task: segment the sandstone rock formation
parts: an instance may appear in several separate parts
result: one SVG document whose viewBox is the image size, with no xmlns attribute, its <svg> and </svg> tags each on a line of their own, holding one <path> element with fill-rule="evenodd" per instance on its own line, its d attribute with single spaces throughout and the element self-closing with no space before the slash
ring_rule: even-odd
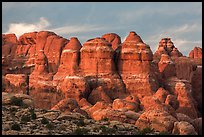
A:
<svg viewBox="0 0 204 137">
<path fill-rule="evenodd" d="M 107 33 L 109 34 L 105 34 L 101 37 L 103 38 L 110 43 L 111 43 L 113 50 L 116 50 L 121 43 L 121 39 L 120 36 L 116 35 L 118 34 L 112 33 Z"/>
<path fill-rule="evenodd" d="M 193 51 L 192 49 L 190 53 L 189 52 L 189 57 L 192 58 L 196 59 L 197 58 L 202 58 L 202 48 L 198 47 L 194 47 Z"/>
<path fill-rule="evenodd" d="M 183 56 L 174 45 L 170 38 L 163 38 L 159 43 L 158 50 L 153 54 L 150 47 L 132 30 L 122 44 L 119 35 L 112 33 L 105 34 L 100 38 L 91 39 L 85 42 L 82 46 L 79 40 L 75 37 L 68 39 L 63 38 L 53 32 L 45 31 L 26 33 L 18 38 L 13 34 L 2 34 L 2 95 L 5 95 L 3 100 L 5 105 L 9 105 L 10 94 L 15 94 L 16 97 L 21 99 L 35 108 L 48 109 L 52 109 L 49 114 L 41 114 L 41 117 L 48 117 L 49 121 L 54 119 L 61 120 L 71 117 L 69 114 L 77 112 L 76 116 L 71 118 L 79 117 L 79 113 L 98 121 L 105 120 L 113 125 L 117 125 L 118 121 L 135 125 L 141 130 L 146 128 L 150 128 L 157 132 L 166 132 L 176 134 L 202 134 L 202 49 L 197 47 L 192 50 L 188 57 Z M 22 96 L 18 93 L 28 94 L 31 96 Z M 59 116 L 59 111 L 64 113 Z"/>
<path fill-rule="evenodd" d="M 159 43 L 158 49 L 157 50 L 154 54 L 154 60 L 158 60 L 156 59 L 160 60 L 162 54 L 166 54 L 170 56 L 171 57 L 179 57 L 183 56 L 181 52 L 176 48 L 171 40 L 171 38 L 162 38 L 160 42 Z"/>
<path fill-rule="evenodd" d="M 159 72 L 161 72 L 163 78 L 165 79 L 169 77 L 174 76 L 176 75 L 175 64 L 167 54 L 163 54 L 162 53 L 161 58 L 158 64 Z"/>
<path fill-rule="evenodd" d="M 149 46 L 144 43 L 143 42 L 141 38 L 134 32 L 130 32 L 126 39 L 118 50 L 117 61 L 118 72 L 120 75 L 126 86 L 126 91 L 131 94 L 134 95 L 140 94 L 145 95 L 151 95 L 156 91 L 158 87 L 158 83 L 157 78 L 153 71 L 151 70 L 153 69 L 152 65 L 153 55 L 151 50 Z"/>
<path fill-rule="evenodd" d="M 165 111 L 161 111 L 163 110 L 155 109 L 157 110 L 152 110 L 146 111 L 141 115 L 140 116 L 138 120 L 136 121 L 135 125 L 141 129 L 148 128 L 154 129 L 154 130 L 162 132 L 162 131 L 165 132 L 171 132 L 174 126 L 174 122 L 178 121 L 176 119 L 176 118 L 172 116 L 168 113 Z"/>
<path fill-rule="evenodd" d="M 106 90 L 107 95 L 112 99 L 114 99 L 124 95 L 125 94 L 124 85 L 122 81 L 116 71 L 116 67 L 114 61 L 114 51 L 111 46 L 111 44 L 107 42 L 104 38 L 97 38 L 89 40 L 88 41 L 84 43 L 82 48 L 80 50 L 80 68 L 82 72 L 82 75 L 87 78 L 89 84 L 92 89 L 96 88 L 99 86 L 103 86 L 104 90 Z"/>
<path fill-rule="evenodd" d="M 81 48 L 82 47 L 80 42 L 79 41 L 76 37 L 72 37 L 74 38 L 71 38 L 69 42 L 67 43 L 62 51 L 62 54 L 60 59 L 60 63 L 57 73 L 55 74 L 53 79 L 58 82 L 58 81 L 62 82 L 65 77 L 68 76 L 72 75 L 76 75 L 77 72 L 79 68 L 78 69 L 79 61 L 79 54 L 80 54 L 79 52 Z"/>
</svg>

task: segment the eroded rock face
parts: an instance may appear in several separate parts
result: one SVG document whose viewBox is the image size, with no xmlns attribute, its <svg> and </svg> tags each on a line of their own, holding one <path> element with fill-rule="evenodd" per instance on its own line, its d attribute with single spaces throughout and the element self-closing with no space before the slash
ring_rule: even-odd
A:
<svg viewBox="0 0 204 137">
<path fill-rule="evenodd" d="M 89 40 L 87 42 L 86 41 L 80 51 L 81 53 L 80 57 L 81 57 L 80 67 L 86 76 L 87 75 L 97 75 L 110 74 L 114 73 L 115 69 L 114 61 L 113 60 L 113 56 L 114 52 L 111 46 L 111 44 L 104 39 L 102 38 L 97 38 Z"/>
<path fill-rule="evenodd" d="M 184 79 L 190 81 L 192 73 L 191 75 L 191 73 L 196 70 L 197 64 L 192 60 L 191 60 L 187 57 L 178 57 L 180 58 L 176 58 L 174 59 L 176 71 L 176 76 L 180 79 Z"/>
<path fill-rule="evenodd" d="M 64 80 L 58 89 L 65 95 L 65 98 L 73 98 L 77 100 L 78 101 L 83 98 L 88 98 L 88 94 L 89 95 L 91 91 L 90 92 L 90 87 L 88 83 L 84 77 L 78 76 L 66 76 Z"/>
<path fill-rule="evenodd" d="M 79 52 L 81 48 L 82 47 L 80 42 L 79 41 L 76 37 L 72 37 L 68 43 L 67 43 L 62 51 L 61 57 L 60 60 L 60 64 L 58 70 L 53 79 L 58 82 L 62 82 L 65 77 L 68 76 L 72 76 L 77 74 L 78 72 L 79 66 L 79 56 L 80 52 Z"/>
<path fill-rule="evenodd" d="M 157 50 L 154 54 L 154 60 L 160 60 L 162 54 L 165 54 L 170 56 L 171 57 L 179 57 L 183 56 L 181 52 L 176 48 L 171 40 L 171 38 L 162 38 L 160 42 L 159 43 L 158 49 Z"/>
<path fill-rule="evenodd" d="M 27 94 L 28 90 L 28 83 L 29 85 L 28 76 L 25 74 L 7 74 L 5 77 L 5 79 L 9 81 L 9 85 L 12 89 L 13 90 L 9 92 L 11 92 Z M 13 87 L 10 86 L 12 85 Z"/>
<path fill-rule="evenodd" d="M 191 77 L 191 81 L 190 81 L 192 85 L 192 95 L 194 99 L 195 99 L 198 104 L 198 109 L 202 114 L 202 66 L 197 66 L 196 70 L 195 71 L 190 74 L 192 74 Z"/>
<path fill-rule="evenodd" d="M 176 111 L 178 113 L 182 113 L 186 115 L 187 115 L 192 118 L 196 118 L 198 117 L 197 112 L 197 104 L 192 96 L 192 89 L 191 85 L 188 81 L 184 80 L 179 80 L 179 79 L 175 77 L 171 77 L 173 78 L 170 78 L 166 81 L 165 86 L 168 90 L 171 93 L 177 96 L 177 99 L 179 103 L 179 105 Z"/>
<path fill-rule="evenodd" d="M 202 48 L 198 47 L 194 47 L 194 49 L 189 53 L 189 57 L 192 58 L 196 59 L 197 58 L 202 58 Z"/>
<path fill-rule="evenodd" d="M 150 71 L 154 68 L 151 66 L 153 66 L 152 62 L 153 56 L 152 52 L 149 46 L 144 43 L 143 42 L 141 38 L 134 32 L 130 32 L 126 39 L 118 50 L 117 61 L 118 72 L 121 76 L 126 86 L 126 91 L 131 94 L 134 95 L 140 94 L 147 95 L 151 95 L 156 91 L 158 87 L 157 78 L 154 73 L 154 71 Z"/>
<path fill-rule="evenodd" d="M 116 35 L 118 34 L 112 33 L 107 33 L 109 34 L 105 34 L 101 37 L 103 38 L 107 41 L 112 44 L 113 51 L 114 50 L 116 50 L 121 43 L 121 39 L 120 36 Z"/>
<path fill-rule="evenodd" d="M 103 38 L 96 38 L 94 39 L 88 40 L 88 41 L 84 43 L 83 47 L 80 50 L 80 68 L 84 77 L 86 77 L 92 89 L 96 88 L 99 86 L 103 86 L 104 90 L 106 90 L 107 95 L 112 99 L 122 96 L 125 94 L 124 84 L 117 73 L 114 61 L 114 51 L 112 48 L 110 43 L 108 42 Z"/>
<path fill-rule="evenodd" d="M 148 127 L 155 129 L 157 131 L 163 131 L 171 133 L 182 134 L 194 134 L 191 123 L 195 129 L 195 131 L 202 134 L 200 120 L 198 118 L 202 113 L 202 59 L 200 58 L 201 50 L 197 49 L 191 53 L 190 57 L 184 57 L 173 44 L 170 38 L 165 38 L 160 41 L 159 47 L 154 56 L 154 61 L 152 52 L 149 46 L 145 44 L 139 35 L 132 31 L 126 38 L 122 45 L 120 38 L 117 34 L 111 33 L 106 34 L 99 38 L 90 39 L 82 45 L 76 37 L 71 38 L 68 40 L 59 36 L 52 32 L 45 31 L 22 34 L 18 41 L 14 34 L 8 35 L 2 35 L 2 67 L 2 87 L 2 91 L 15 93 L 24 92 L 28 93 L 33 100 L 36 108 L 59 110 L 65 112 L 77 112 L 90 117 L 95 120 L 109 119 L 137 125 L 141 129 Z M 184 126 L 191 131 L 183 133 Z M 175 124 L 178 120 L 181 124 Z M 181 123 L 185 121 L 189 124 Z"/>
<path fill-rule="evenodd" d="M 159 72 L 162 73 L 162 77 L 165 79 L 169 77 L 177 75 L 176 74 L 175 63 L 171 60 L 170 56 L 166 54 L 163 54 L 162 53 L 161 58 L 158 64 Z"/>
</svg>

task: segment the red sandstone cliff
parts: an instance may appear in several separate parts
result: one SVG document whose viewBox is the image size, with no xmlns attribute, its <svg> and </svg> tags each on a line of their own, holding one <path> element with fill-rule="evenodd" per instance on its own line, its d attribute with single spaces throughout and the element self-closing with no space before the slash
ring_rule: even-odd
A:
<svg viewBox="0 0 204 137">
<path fill-rule="evenodd" d="M 185 116 L 184 121 L 190 121 L 186 118 L 195 120 L 202 115 L 202 52 L 201 48 L 196 47 L 189 53 L 189 57 L 185 57 L 174 45 L 170 38 L 163 38 L 159 43 L 158 50 L 153 54 L 149 45 L 145 44 L 139 35 L 131 31 L 122 44 L 119 35 L 112 33 L 105 34 L 100 38 L 95 38 L 88 40 L 83 44 L 75 37 L 68 39 L 63 38 L 52 32 L 44 31 L 38 32 L 26 33 L 18 38 L 13 34 L 2 34 L 2 87 L 4 92 L 20 92 L 25 94 L 29 92 L 30 95 L 34 100 L 36 108 L 56 109 L 66 111 L 74 111 L 85 114 L 96 120 L 107 118 L 111 120 L 116 120 L 137 125 L 140 128 L 150 127 L 159 131 L 176 132 L 181 114 Z M 190 122 L 198 132 L 198 124 Z M 67 110 L 71 105 L 72 110 Z"/>
</svg>

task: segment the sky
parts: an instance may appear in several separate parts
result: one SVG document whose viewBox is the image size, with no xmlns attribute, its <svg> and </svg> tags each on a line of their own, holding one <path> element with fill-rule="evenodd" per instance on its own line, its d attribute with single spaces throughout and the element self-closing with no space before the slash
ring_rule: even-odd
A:
<svg viewBox="0 0 204 137">
<path fill-rule="evenodd" d="M 104 34 L 109 33 L 117 33 L 121 38 L 122 43 L 129 33 L 131 31 L 135 31 L 142 39 L 145 43 L 149 45 L 154 54 L 158 46 L 158 44 L 161 39 L 167 37 L 171 38 L 174 44 L 183 55 L 188 56 L 189 53 L 195 46 L 202 47 L 202 2 L 2 2 L 2 33 L 6 34 L 9 33 L 15 33 L 18 37 L 23 34 L 29 32 L 46 30 L 55 32 L 56 34 L 68 39 L 72 37 L 77 37 L 82 44 L 91 38 L 100 37 Z"/>
</svg>

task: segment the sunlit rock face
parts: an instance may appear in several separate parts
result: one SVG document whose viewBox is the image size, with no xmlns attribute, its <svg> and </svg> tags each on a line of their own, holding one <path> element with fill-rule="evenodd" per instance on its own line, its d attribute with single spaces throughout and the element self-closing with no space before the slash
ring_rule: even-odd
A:
<svg viewBox="0 0 204 137">
<path fill-rule="evenodd" d="M 103 86 L 104 90 L 105 90 L 107 95 L 112 99 L 119 97 L 124 95 L 125 91 L 124 88 L 124 84 L 120 78 L 116 70 L 116 66 L 114 60 L 114 51 L 109 42 L 108 42 L 103 38 L 94 38 L 96 39 L 87 40 L 89 41 L 85 42 L 80 50 L 80 67 L 82 75 L 88 80 L 91 87 L 93 89 L 97 88 L 99 86 Z"/>
<path fill-rule="evenodd" d="M 150 95 L 154 93 L 154 91 L 156 91 L 158 87 L 157 79 L 152 69 L 154 69 L 152 64 L 153 56 L 152 52 L 149 46 L 143 42 L 139 35 L 138 35 L 134 32 L 130 32 L 126 39 L 122 44 L 120 48 L 118 48 L 117 59 L 117 64 L 118 72 L 125 83 L 127 92 L 134 95 L 140 94 L 145 95 Z"/>
<path fill-rule="evenodd" d="M 121 44 L 121 40 L 120 36 L 116 35 L 118 34 L 112 33 L 108 33 L 106 34 L 105 34 L 101 37 L 103 38 L 110 43 L 111 43 L 113 50 L 116 50 L 119 46 Z"/>
<path fill-rule="evenodd" d="M 53 79 L 58 82 L 63 81 L 63 79 L 67 76 L 76 75 L 78 73 L 79 69 L 79 62 L 80 50 L 82 46 L 78 39 L 76 37 L 72 37 L 68 43 L 67 43 L 62 51 L 62 53 L 60 59 L 60 64 L 57 73 L 55 74 Z"/>
<path fill-rule="evenodd" d="M 197 58 L 202 58 L 202 48 L 198 47 L 193 47 L 195 48 L 191 50 L 189 54 L 189 57 L 192 58 L 196 59 Z"/>
<path fill-rule="evenodd" d="M 189 53 L 189 57 L 183 56 L 174 45 L 170 38 L 164 38 L 160 41 L 157 51 L 153 54 L 149 45 L 144 42 L 139 35 L 132 30 L 122 44 L 119 35 L 112 33 L 105 34 L 100 37 L 91 39 L 81 44 L 77 37 L 66 39 L 52 32 L 46 31 L 25 33 L 17 39 L 16 34 L 2 34 L 2 93 L 27 94 L 33 99 L 35 108 L 39 108 L 56 110 L 64 112 L 77 112 L 90 117 L 95 120 L 107 119 L 136 125 L 140 130 L 149 127 L 162 131 L 172 133 L 185 134 L 189 133 L 196 134 L 202 134 L 202 52 L 201 48 L 196 47 Z M 184 126 L 192 131 L 183 133 Z M 5 97 L 4 101 L 8 101 Z"/>
<path fill-rule="evenodd" d="M 153 60 L 160 60 L 162 54 L 166 54 L 170 56 L 171 57 L 176 58 L 174 57 L 179 57 L 183 56 L 181 52 L 175 47 L 173 41 L 172 43 L 171 38 L 162 38 L 160 42 L 159 43 L 158 48 L 154 54 L 153 58 L 155 59 Z"/>
</svg>

